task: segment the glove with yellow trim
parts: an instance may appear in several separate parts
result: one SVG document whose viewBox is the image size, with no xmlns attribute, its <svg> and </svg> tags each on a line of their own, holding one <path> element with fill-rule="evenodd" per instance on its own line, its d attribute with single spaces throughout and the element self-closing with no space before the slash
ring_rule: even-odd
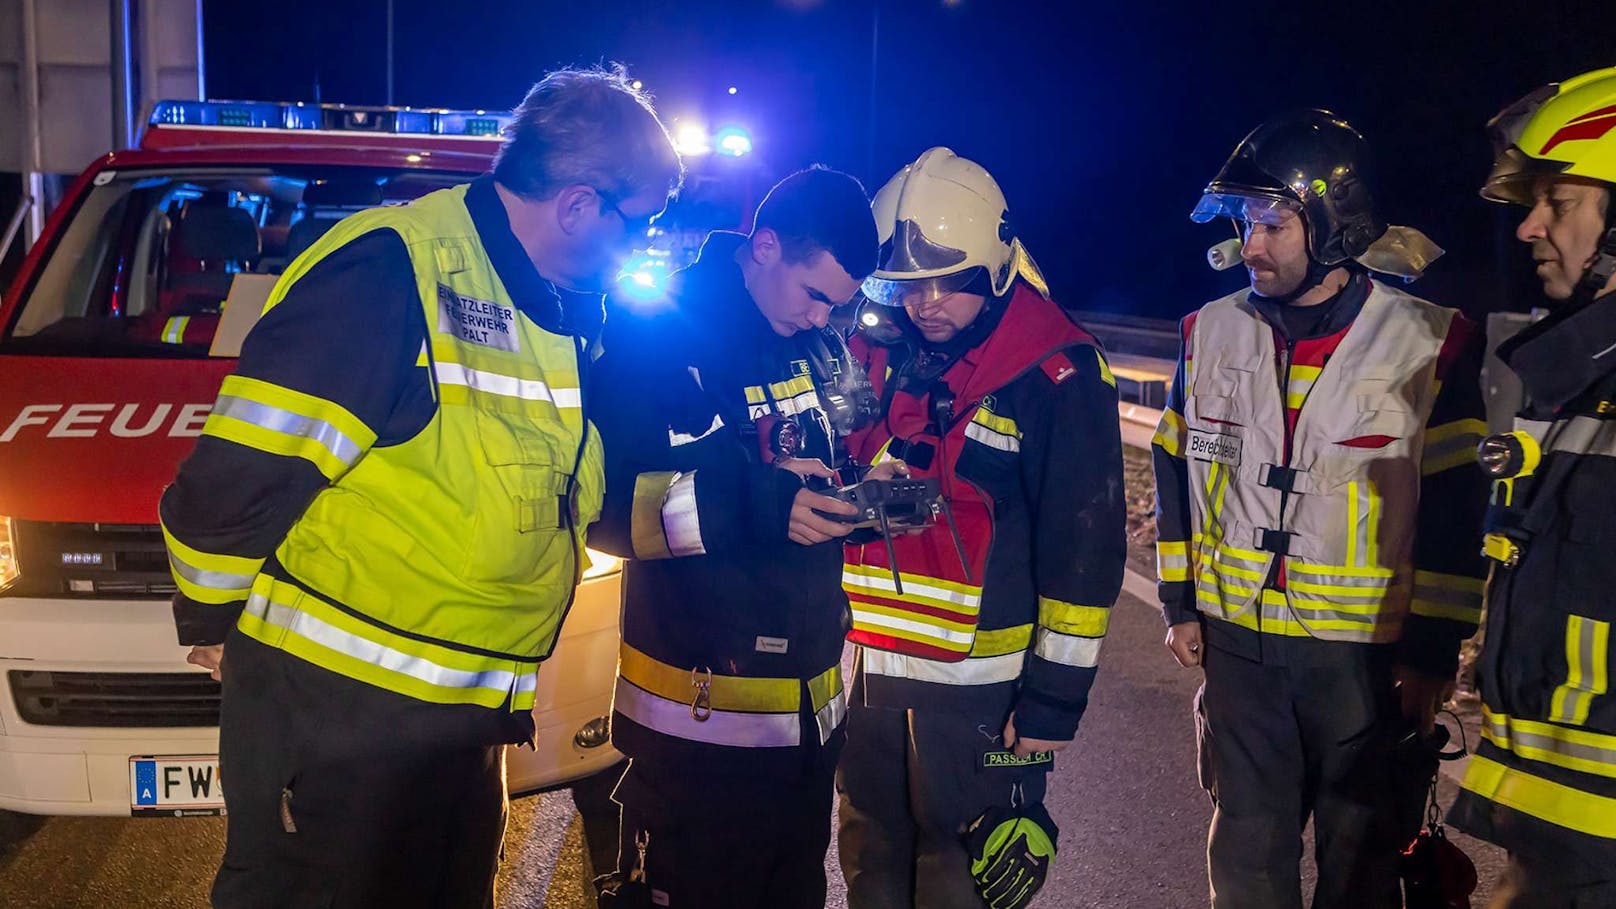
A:
<svg viewBox="0 0 1616 909">
<path fill-rule="evenodd" d="M 1024 805 L 1018 786 L 1012 804 L 990 808 L 968 826 L 963 837 L 977 891 L 990 909 L 1024 909 L 1043 886 L 1057 850 L 1058 828 L 1042 804 Z"/>
</svg>

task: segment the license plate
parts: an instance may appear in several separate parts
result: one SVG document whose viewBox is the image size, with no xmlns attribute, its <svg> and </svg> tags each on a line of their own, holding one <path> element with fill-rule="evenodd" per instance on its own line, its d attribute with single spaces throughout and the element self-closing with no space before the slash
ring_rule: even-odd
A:
<svg viewBox="0 0 1616 909">
<path fill-rule="evenodd" d="M 224 813 L 224 801 L 217 755 L 194 755 L 166 757 L 144 756 L 129 758 L 132 816 L 175 816 L 218 815 Z"/>
</svg>

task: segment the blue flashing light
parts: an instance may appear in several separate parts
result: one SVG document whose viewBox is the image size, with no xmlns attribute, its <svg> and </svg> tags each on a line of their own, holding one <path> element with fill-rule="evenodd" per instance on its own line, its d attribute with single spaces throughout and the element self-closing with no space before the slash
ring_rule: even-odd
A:
<svg viewBox="0 0 1616 909">
<path fill-rule="evenodd" d="M 720 130 L 715 134 L 713 144 L 716 151 L 720 154 L 732 157 L 739 157 L 749 154 L 753 151 L 752 139 L 748 131 L 740 127 L 730 126 Z"/>
<path fill-rule="evenodd" d="M 636 254 L 627 261 L 617 279 L 619 292 L 629 300 L 642 303 L 652 302 L 660 299 L 665 295 L 670 271 L 665 252 L 647 251 Z"/>
<path fill-rule="evenodd" d="M 268 129 L 376 132 L 407 135 L 465 136 L 498 138 L 511 119 L 509 115 L 478 110 L 463 111 L 293 103 L 165 100 L 157 102 L 149 121 L 149 126 L 205 126 Z"/>
</svg>

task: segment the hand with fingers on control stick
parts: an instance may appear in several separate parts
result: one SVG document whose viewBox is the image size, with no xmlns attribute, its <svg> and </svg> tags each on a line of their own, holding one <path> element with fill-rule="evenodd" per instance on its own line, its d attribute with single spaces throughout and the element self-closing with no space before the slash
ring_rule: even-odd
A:
<svg viewBox="0 0 1616 909">
<path fill-rule="evenodd" d="M 788 522 L 788 539 L 801 545 L 814 545 L 847 536 L 853 528 L 851 524 L 825 517 L 817 513 L 836 514 L 852 517 L 859 514 L 859 509 L 850 503 L 812 491 L 805 487 L 797 492 L 792 504 Z M 834 483 L 839 479 L 836 472 L 817 459 L 787 458 L 776 460 L 775 466 L 793 472 L 805 481 L 811 478 L 822 478 Z"/>
</svg>

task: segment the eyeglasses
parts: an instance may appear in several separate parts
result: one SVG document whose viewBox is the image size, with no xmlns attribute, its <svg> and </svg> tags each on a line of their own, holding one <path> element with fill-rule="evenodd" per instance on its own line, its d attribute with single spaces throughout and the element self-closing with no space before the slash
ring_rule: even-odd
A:
<svg viewBox="0 0 1616 909">
<path fill-rule="evenodd" d="M 595 190 L 604 207 L 615 213 L 622 222 L 627 233 L 634 236 L 643 236 L 648 234 L 651 224 L 657 213 L 653 212 L 638 218 L 631 218 L 622 210 L 618 202 L 614 200 L 612 196 L 597 187 Z"/>
</svg>

